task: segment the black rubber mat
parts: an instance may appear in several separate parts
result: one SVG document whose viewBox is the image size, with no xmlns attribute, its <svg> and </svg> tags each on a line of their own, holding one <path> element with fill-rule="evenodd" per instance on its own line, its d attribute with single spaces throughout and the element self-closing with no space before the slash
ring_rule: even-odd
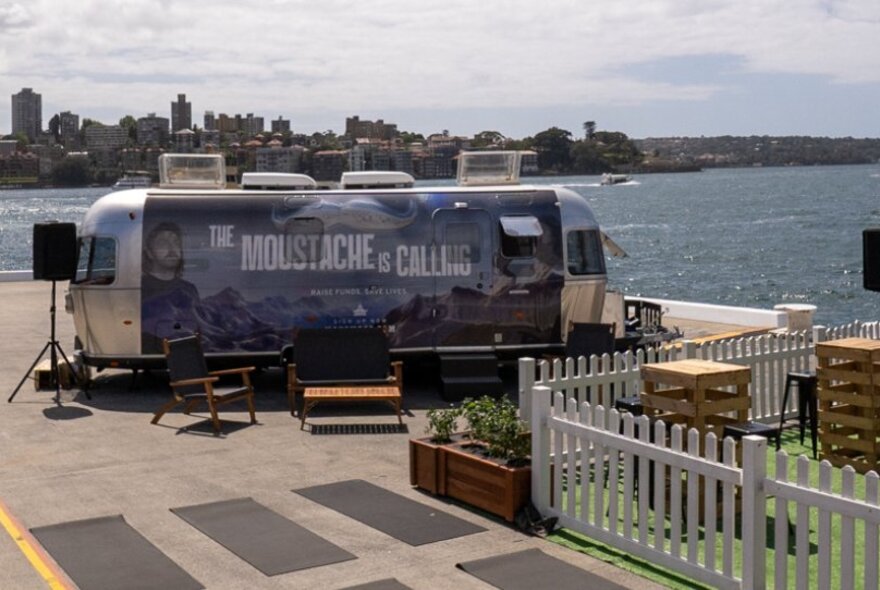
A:
<svg viewBox="0 0 880 590">
<path fill-rule="evenodd" d="M 548 555 L 537 549 L 529 549 L 513 553 L 456 564 L 458 568 L 502 590 L 533 590 L 537 588 L 551 588 L 555 590 L 626 590 L 626 588 L 597 576 L 590 572 Z"/>
<path fill-rule="evenodd" d="M 344 588 L 341 590 L 411 590 L 410 587 L 403 584 L 393 578 L 385 579 L 349 587 Z"/>
<path fill-rule="evenodd" d="M 295 523 L 249 498 L 241 498 L 225 501 L 171 509 L 174 513 L 200 531 L 268 576 L 355 559 L 355 556 Z"/>
<path fill-rule="evenodd" d="M 204 587 L 126 522 L 121 515 L 116 515 L 34 528 L 30 531 L 47 552 L 59 565 L 80 590 L 115 590 L 121 588 L 144 590 L 165 590 L 172 588 L 179 590 L 198 590 Z"/>
<path fill-rule="evenodd" d="M 293 491 L 313 501 L 333 509 L 404 542 L 415 546 L 481 532 L 486 529 L 362 480 L 349 480 L 340 482 L 300 489 Z"/>
</svg>

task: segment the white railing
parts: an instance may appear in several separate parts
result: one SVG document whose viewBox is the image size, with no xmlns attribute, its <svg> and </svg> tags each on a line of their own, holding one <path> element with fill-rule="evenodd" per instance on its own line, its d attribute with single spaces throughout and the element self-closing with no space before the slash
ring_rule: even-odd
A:
<svg viewBox="0 0 880 590">
<path fill-rule="evenodd" d="M 714 433 L 701 440 L 697 430 L 687 431 L 687 446 L 683 445 L 684 432 L 680 424 L 668 429 L 662 421 L 651 424 L 646 416 L 635 419 L 630 415 L 566 398 L 562 393 L 551 394 L 550 387 L 536 386 L 529 393 L 532 398 L 532 501 L 544 516 L 556 516 L 562 526 L 713 587 L 750 590 L 768 588 L 767 567 L 773 563 L 773 589 L 817 587 L 810 575 L 811 561 L 818 572 L 818 588 L 877 588 L 880 509 L 877 474 L 858 475 L 849 467 L 840 470 L 823 461 L 819 468 L 819 488 L 810 487 L 810 462 L 804 455 L 797 460 L 797 482 L 788 480 L 788 457 L 784 451 L 776 452 L 776 476 L 767 475 L 767 441 L 759 437 L 744 437 L 740 451 L 731 438 L 719 445 Z M 774 496 L 776 518 L 772 556 L 767 556 L 768 495 Z M 809 536 L 811 511 L 818 515 L 817 554 L 812 556 Z M 865 500 L 854 498 L 856 478 L 864 478 Z M 794 503 L 796 516 L 793 526 L 788 518 L 789 503 Z M 794 529 L 794 557 L 789 556 L 790 528 Z M 842 481 L 840 494 L 832 491 L 837 476 Z M 788 578 L 789 561 L 794 560 L 794 577 Z M 855 548 L 863 545 L 862 559 L 856 560 Z M 831 526 L 839 526 L 841 534 L 833 535 Z"/>
<path fill-rule="evenodd" d="M 850 337 L 860 337 L 874 339 L 880 339 L 880 322 L 862 322 L 857 320 L 848 324 L 827 328 L 820 327 L 820 333 L 824 334 L 824 340 L 832 340 Z"/>
</svg>

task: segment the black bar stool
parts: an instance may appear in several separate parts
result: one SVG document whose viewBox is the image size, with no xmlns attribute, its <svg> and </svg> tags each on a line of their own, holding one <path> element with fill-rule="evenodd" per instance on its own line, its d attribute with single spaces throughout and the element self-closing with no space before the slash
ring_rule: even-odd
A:
<svg viewBox="0 0 880 590">
<path fill-rule="evenodd" d="M 780 425 L 780 431 L 783 427 L 785 414 L 790 394 L 791 385 L 795 384 L 798 389 L 798 419 L 800 434 L 800 444 L 804 443 L 806 421 L 809 420 L 813 458 L 817 458 L 818 419 L 817 412 L 817 378 L 815 372 L 789 372 L 787 375 L 784 395 L 781 408 Z"/>
<path fill-rule="evenodd" d="M 636 395 L 637 396 L 622 397 L 617 399 L 614 403 L 615 409 L 619 412 L 629 412 L 635 417 L 642 416 L 644 410 L 640 396 Z"/>
<path fill-rule="evenodd" d="M 781 444 L 780 429 L 770 425 L 754 421 L 745 422 L 725 425 L 724 424 L 722 438 L 732 437 L 737 441 L 748 435 L 757 435 L 762 436 L 770 440 L 774 440 L 776 445 L 776 450 L 780 449 Z"/>
<path fill-rule="evenodd" d="M 644 408 L 639 395 L 622 397 L 615 400 L 614 405 L 615 409 L 619 412 L 627 412 L 636 417 L 644 415 Z M 637 456 L 633 463 L 633 468 L 635 476 L 634 483 L 634 490 L 637 499 L 640 487 L 639 468 L 639 460 Z M 649 465 L 650 474 L 649 479 L 649 506 L 653 509 L 653 468 L 654 462 L 650 460 Z M 654 433 L 652 428 L 649 433 L 651 442 L 654 440 Z M 635 428 L 635 435 L 638 439 L 638 426 L 636 423 Z M 620 432 L 623 433 L 623 425 L 621 421 Z"/>
</svg>

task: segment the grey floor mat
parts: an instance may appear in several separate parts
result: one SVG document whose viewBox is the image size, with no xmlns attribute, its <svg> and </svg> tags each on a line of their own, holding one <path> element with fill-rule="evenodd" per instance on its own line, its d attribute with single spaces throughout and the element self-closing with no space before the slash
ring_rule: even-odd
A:
<svg viewBox="0 0 880 590">
<path fill-rule="evenodd" d="M 341 590 L 411 590 L 410 587 L 403 584 L 393 578 L 385 579 L 354 586 L 347 587 Z"/>
<path fill-rule="evenodd" d="M 63 523 L 30 529 L 33 535 L 76 585 L 81 590 L 117 590 L 121 588 L 136 590 L 196 590 L 204 587 L 127 523 L 121 515 Z"/>
<path fill-rule="evenodd" d="M 362 480 L 348 480 L 340 482 L 300 489 L 293 491 L 309 499 L 346 515 L 411 545 L 415 546 L 481 532 L 487 529 L 384 489 Z"/>
<path fill-rule="evenodd" d="M 200 531 L 268 576 L 355 559 L 355 556 L 319 536 L 249 498 L 241 498 L 225 501 L 171 509 L 174 513 Z"/>
<path fill-rule="evenodd" d="M 626 590 L 626 588 L 544 553 L 538 549 L 529 549 L 513 553 L 456 564 L 458 568 L 502 590 L 533 590 L 537 588 L 546 588 L 556 590 Z"/>
</svg>

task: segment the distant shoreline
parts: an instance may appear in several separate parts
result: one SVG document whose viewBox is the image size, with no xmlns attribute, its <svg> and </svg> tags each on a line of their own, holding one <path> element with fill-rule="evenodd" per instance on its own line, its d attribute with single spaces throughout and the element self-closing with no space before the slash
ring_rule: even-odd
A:
<svg viewBox="0 0 880 590">
<path fill-rule="evenodd" d="M 645 163 L 631 170 L 620 170 L 625 173 L 634 174 L 696 173 L 711 169 L 744 169 L 767 168 L 816 167 L 849 166 L 865 166 L 880 165 L 880 161 L 875 162 L 865 162 L 798 164 L 780 164 L 776 165 L 762 164 L 740 165 L 720 165 L 698 166 L 691 164 L 648 164 L 648 168 L 644 168 Z M 95 184 L 83 185 L 71 185 L 63 186 L 34 184 L 18 185 L 6 184 L 8 185 L 0 185 L 0 196 L 4 191 L 37 189 L 41 190 L 60 189 L 97 189 L 104 188 L 110 190 L 112 185 Z M 548 171 L 535 174 L 524 175 L 520 178 L 546 178 L 570 176 L 601 176 L 602 173 L 591 173 L 587 174 L 567 172 L 554 172 Z M 455 180 L 454 176 L 440 178 L 416 178 L 416 181 L 432 181 Z"/>
</svg>

